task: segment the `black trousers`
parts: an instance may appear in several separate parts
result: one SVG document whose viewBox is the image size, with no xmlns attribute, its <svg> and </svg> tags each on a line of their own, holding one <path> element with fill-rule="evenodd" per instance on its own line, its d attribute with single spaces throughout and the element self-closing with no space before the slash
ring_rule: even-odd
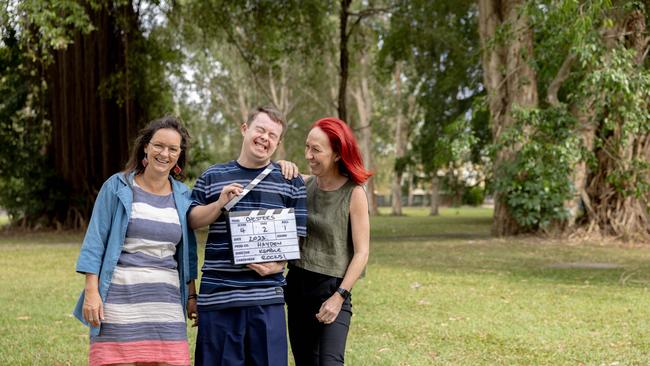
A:
<svg viewBox="0 0 650 366">
<path fill-rule="evenodd" d="M 344 365 L 345 346 L 352 315 L 352 306 L 350 297 L 344 301 L 341 310 L 333 323 L 325 325 L 319 322 L 315 317 L 324 301 L 334 294 L 342 282 L 342 279 L 321 274 L 290 266 L 285 291 L 285 298 L 287 305 L 289 338 L 296 366 L 311 366 Z"/>
</svg>

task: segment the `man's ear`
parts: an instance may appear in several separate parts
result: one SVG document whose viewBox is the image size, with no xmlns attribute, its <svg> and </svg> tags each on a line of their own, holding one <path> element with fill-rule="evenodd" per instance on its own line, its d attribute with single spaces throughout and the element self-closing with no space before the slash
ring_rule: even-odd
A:
<svg viewBox="0 0 650 366">
<path fill-rule="evenodd" d="M 246 122 L 245 122 L 240 125 L 240 130 L 243 136 L 245 134 L 248 129 L 248 126 Z"/>
</svg>

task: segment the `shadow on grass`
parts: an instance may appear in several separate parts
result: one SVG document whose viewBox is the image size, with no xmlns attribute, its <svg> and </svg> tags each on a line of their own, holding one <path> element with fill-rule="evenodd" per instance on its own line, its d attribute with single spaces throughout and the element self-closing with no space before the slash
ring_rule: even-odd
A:
<svg viewBox="0 0 650 366">
<path fill-rule="evenodd" d="M 508 280 L 520 282 L 531 281 L 551 281 L 555 283 L 586 286 L 593 284 L 647 287 L 650 283 L 650 248 L 622 248 L 613 246 L 577 245 L 555 240 L 546 240 L 534 237 L 518 237 L 503 239 L 493 238 L 490 233 L 492 221 L 491 212 L 480 209 L 464 208 L 457 210 L 449 209 L 439 216 L 373 216 L 371 223 L 371 264 L 375 265 L 466 276 L 498 276 Z"/>
</svg>

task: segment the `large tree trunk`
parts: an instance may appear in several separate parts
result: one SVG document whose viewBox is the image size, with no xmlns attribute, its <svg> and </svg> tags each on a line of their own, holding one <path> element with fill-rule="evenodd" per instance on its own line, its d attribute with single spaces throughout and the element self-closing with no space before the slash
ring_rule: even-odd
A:
<svg viewBox="0 0 650 366">
<path fill-rule="evenodd" d="M 633 133 L 625 130 L 625 116 L 611 112 L 608 116 L 612 128 L 608 131 L 603 121 L 599 127 L 606 132 L 595 133 L 602 139 L 595 150 L 597 165 L 586 190 L 593 207 L 593 213 L 589 218 L 589 230 L 628 239 L 641 241 L 650 239 L 650 196 L 634 194 L 640 182 L 648 182 L 648 169 L 638 168 L 650 162 L 650 136 L 648 132 Z M 643 63 L 647 54 L 650 41 L 646 34 L 646 18 L 642 11 L 636 10 L 623 15 L 618 27 L 611 27 L 610 31 L 618 34 L 605 34 L 605 42 L 614 42 L 618 44 L 606 44 L 607 48 L 623 45 L 636 52 L 634 61 L 640 70 L 644 67 Z M 625 175 L 616 186 L 610 179 L 612 175 L 621 175 Z M 616 105 L 612 105 L 609 110 L 615 110 Z"/>
<path fill-rule="evenodd" d="M 431 191 L 430 214 L 431 216 L 435 216 L 439 215 L 439 180 L 438 176 L 434 174 L 431 181 Z"/>
<path fill-rule="evenodd" d="M 575 190 L 573 197 L 565 202 L 564 206 L 569 215 L 566 222 L 567 228 L 571 230 L 575 227 L 576 221 L 581 212 L 581 208 L 585 210 L 589 216 L 593 216 L 593 211 L 586 190 L 588 174 L 588 169 L 586 161 L 580 161 L 576 165 L 570 178 Z M 597 124 L 594 120 L 595 115 L 594 106 L 596 98 L 593 94 L 579 101 L 571 106 L 571 112 L 575 117 L 577 121 L 577 128 L 576 133 L 582 141 L 582 145 L 588 152 L 593 150 Z M 576 54 L 568 54 L 562 64 L 556 75 L 549 85 L 547 92 L 547 102 L 553 107 L 559 107 L 560 103 L 558 93 L 563 83 L 567 80 L 570 75 L 570 70 L 576 59 Z"/>
<path fill-rule="evenodd" d="M 573 198 L 564 204 L 569 214 L 567 221 L 567 226 L 570 230 L 575 227 L 576 221 L 581 213 L 581 208 L 589 217 L 593 216 L 593 209 L 589 198 L 586 192 L 588 177 L 588 167 L 586 161 L 581 161 L 576 164 L 571 180 L 575 190 Z M 582 142 L 583 147 L 588 151 L 593 151 L 597 125 L 593 119 L 594 117 L 593 109 L 591 107 L 594 98 L 590 98 L 590 101 L 583 107 L 575 107 L 573 113 L 576 117 L 578 122 L 578 135 Z"/>
<path fill-rule="evenodd" d="M 368 67 L 367 54 L 364 49 L 361 54 L 360 62 L 359 85 L 351 92 L 356 102 L 358 114 L 359 124 L 358 130 L 360 135 L 359 142 L 366 168 L 371 171 L 375 171 L 372 156 L 372 126 L 370 120 L 372 113 L 372 96 L 368 84 Z M 371 216 L 379 213 L 376 198 L 374 193 L 375 191 L 374 177 L 370 177 L 367 183 L 367 194 L 370 212 Z"/>
<path fill-rule="evenodd" d="M 402 180 L 404 169 L 404 165 L 401 160 L 404 158 L 405 152 L 406 139 L 405 138 L 404 117 L 402 109 L 401 78 L 401 64 L 399 61 L 396 65 L 393 76 L 395 84 L 396 95 L 396 103 L 397 107 L 395 121 L 395 160 L 396 160 L 391 191 L 392 197 L 392 215 L 402 215 Z"/>
<path fill-rule="evenodd" d="M 104 6 L 97 10 L 88 10 L 96 29 L 87 35 L 77 34 L 73 43 L 67 49 L 54 52 L 54 61 L 48 71 L 49 103 L 49 114 L 52 125 L 51 151 L 55 169 L 69 193 L 68 206 L 56 209 L 61 215 L 57 220 L 66 227 L 80 228 L 84 226 L 91 212 L 95 195 L 107 177 L 123 168 L 129 153 L 129 145 L 136 136 L 141 109 L 128 90 L 127 48 L 130 39 L 138 34 L 137 20 L 130 3 L 111 10 Z M 110 98 L 99 91 L 110 84 L 109 78 L 121 71 L 125 81 Z M 118 22 L 116 13 L 123 14 L 125 23 Z"/>
<path fill-rule="evenodd" d="M 575 191 L 573 197 L 563 204 L 568 213 L 566 224 L 568 230 L 574 230 L 578 219 L 581 214 L 586 214 L 590 223 L 594 218 L 594 211 L 587 191 L 589 172 L 587 161 L 580 160 L 576 165 L 570 178 Z M 586 151 L 593 152 L 598 123 L 595 119 L 595 104 L 603 102 L 602 95 L 598 95 L 597 91 L 593 91 L 583 100 L 578 100 L 571 105 L 570 110 L 577 120 L 577 128 L 576 133 L 582 142 L 582 146 Z M 550 84 L 547 99 L 551 105 L 556 106 L 560 104 L 557 94 L 562 84 L 568 77 L 572 66 L 576 58 L 575 54 L 570 54 L 565 59 L 556 76 Z M 606 27 L 603 38 L 609 50 L 614 49 L 616 42 L 616 34 L 618 30 L 614 27 Z"/>
<path fill-rule="evenodd" d="M 479 31 L 483 50 L 482 59 L 484 74 L 484 81 L 488 96 L 488 103 L 490 111 L 493 140 L 498 141 L 504 131 L 514 123 L 512 112 L 515 105 L 524 108 L 535 107 L 538 103 L 536 79 L 535 73 L 528 62 L 532 57 L 532 31 L 528 26 L 527 18 L 518 12 L 524 0 L 501 1 L 495 0 L 479 0 Z M 520 227 L 511 215 L 508 209 L 506 197 L 500 192 L 495 192 L 495 208 L 492 231 L 494 235 L 500 236 L 516 234 L 520 231 Z M 494 175 L 497 180 L 501 179 L 503 166 L 516 155 L 517 146 L 501 148 L 496 154 L 494 164 Z M 505 24 L 509 25 L 512 31 L 512 38 L 507 40 L 505 45 L 498 44 L 490 46 L 490 40 L 494 38 L 499 28 Z"/>
<path fill-rule="evenodd" d="M 414 187 L 412 174 L 408 173 L 407 172 L 408 187 L 408 191 L 407 206 L 409 207 L 413 206 L 413 193 Z"/>
<path fill-rule="evenodd" d="M 346 107 L 347 97 L 348 68 L 349 64 L 348 43 L 348 24 L 349 10 L 352 0 L 340 0 L 340 21 L 339 25 L 340 39 L 339 47 L 340 57 L 339 81 L 338 104 L 338 115 L 340 120 L 347 121 L 347 111 Z"/>
<path fill-rule="evenodd" d="M 596 232 L 607 235 L 643 239 L 650 236 L 650 217 L 648 217 L 648 198 L 623 194 L 612 185 L 608 177 L 616 170 L 637 171 L 626 165 L 638 159 L 646 162 L 650 160 L 650 135 L 628 134 L 623 144 L 622 137 L 623 122 L 621 116 L 609 115 L 611 121 L 616 121 L 614 130 L 609 132 L 597 132 L 606 128 L 603 122 L 596 120 L 595 105 L 607 106 L 608 102 L 603 92 L 598 90 L 591 90 L 587 98 L 575 101 L 570 110 L 579 123 L 577 133 L 585 150 L 595 153 L 597 164 L 591 172 L 584 160 L 578 163 L 571 178 L 576 192 L 575 197 L 564 204 L 570 214 L 566 224 L 571 231 L 579 230 L 576 222 L 581 204 L 587 216 L 579 222 L 585 224 L 587 233 Z M 613 26 L 605 27 L 601 32 L 606 51 L 604 67 L 609 67 L 612 60 L 612 51 L 624 44 L 627 48 L 635 50 L 636 54 L 634 61 L 638 67 L 642 68 L 648 47 L 649 39 L 644 35 L 646 27 L 645 16 L 641 11 L 634 11 L 626 14 Z M 570 66 L 572 58 L 569 56 L 551 85 L 561 85 Z M 560 86 L 549 88 L 549 102 L 553 105 L 559 103 L 555 95 Z M 630 176 L 628 182 L 632 185 L 636 184 L 636 177 Z M 599 135 L 601 143 L 595 143 Z M 588 72 L 595 72 L 589 68 Z M 641 179 L 647 181 L 647 177 Z"/>
</svg>

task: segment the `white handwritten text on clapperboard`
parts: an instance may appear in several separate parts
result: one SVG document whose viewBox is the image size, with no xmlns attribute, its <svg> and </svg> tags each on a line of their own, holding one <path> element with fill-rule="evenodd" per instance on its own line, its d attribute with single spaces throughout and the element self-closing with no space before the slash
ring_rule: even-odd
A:
<svg viewBox="0 0 650 366">
<path fill-rule="evenodd" d="M 293 207 L 292 208 L 278 209 L 243 211 L 234 211 L 229 213 L 229 223 L 232 241 L 233 259 L 233 264 L 242 264 L 299 259 L 300 255 L 294 211 Z"/>
</svg>

